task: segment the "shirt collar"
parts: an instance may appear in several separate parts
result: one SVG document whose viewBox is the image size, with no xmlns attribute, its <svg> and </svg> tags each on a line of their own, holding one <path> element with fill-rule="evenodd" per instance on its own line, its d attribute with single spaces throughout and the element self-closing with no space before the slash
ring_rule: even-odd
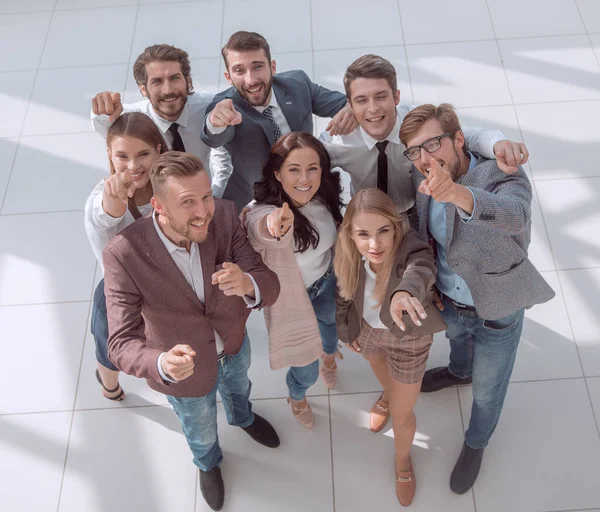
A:
<svg viewBox="0 0 600 512">
<path fill-rule="evenodd" d="M 384 140 L 388 141 L 395 144 L 400 144 L 399 133 L 401 122 L 400 116 L 397 113 L 396 117 L 396 121 L 393 129 Z M 369 150 L 372 150 L 379 141 L 371 136 L 359 125 L 359 131 Z"/>
<path fill-rule="evenodd" d="M 255 108 L 258 112 L 262 114 L 266 108 L 271 107 L 273 107 L 273 109 L 279 108 L 279 107 L 274 90 L 271 87 L 271 97 L 269 103 L 267 107 L 263 106 L 256 106 L 252 107 Z"/>
<path fill-rule="evenodd" d="M 161 117 L 155 112 L 154 108 L 150 103 L 150 114 L 152 118 L 155 123 L 159 128 L 164 135 L 166 133 L 173 122 L 166 120 Z M 188 103 L 187 101 L 179 117 L 175 122 L 179 124 L 182 127 L 186 128 L 188 124 L 188 116 L 189 112 L 188 107 Z"/>
<path fill-rule="evenodd" d="M 476 166 L 478 161 L 476 157 L 469 151 L 468 153 L 470 157 L 470 162 L 468 172 Z"/>
<path fill-rule="evenodd" d="M 171 241 L 163 232 L 158 223 L 157 217 L 157 213 L 155 210 L 152 215 L 153 224 L 159 237 L 165 246 L 170 255 L 179 250 L 183 249 L 185 252 L 185 248 L 180 247 Z"/>
</svg>

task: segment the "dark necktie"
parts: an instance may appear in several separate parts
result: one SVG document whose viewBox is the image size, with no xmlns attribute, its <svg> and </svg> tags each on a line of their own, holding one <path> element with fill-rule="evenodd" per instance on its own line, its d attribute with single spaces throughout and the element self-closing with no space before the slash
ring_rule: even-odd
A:
<svg viewBox="0 0 600 512">
<path fill-rule="evenodd" d="M 172 146 L 172 150 L 177 151 L 186 152 L 185 147 L 183 142 L 181 136 L 178 131 L 179 125 L 178 123 L 172 123 L 169 128 L 168 131 L 172 134 L 173 140 Z"/>
<path fill-rule="evenodd" d="M 379 152 L 377 164 L 377 188 L 387 194 L 388 190 L 388 164 L 387 155 L 385 154 L 385 150 L 388 143 L 386 139 L 385 141 L 376 143 L 376 146 Z"/>
<path fill-rule="evenodd" d="M 276 122 L 273 116 L 272 110 L 273 106 L 268 106 L 262 113 L 265 117 L 269 119 L 269 120 L 273 126 L 274 130 L 274 141 L 276 142 L 282 135 L 282 133 L 279 126 Z"/>
</svg>

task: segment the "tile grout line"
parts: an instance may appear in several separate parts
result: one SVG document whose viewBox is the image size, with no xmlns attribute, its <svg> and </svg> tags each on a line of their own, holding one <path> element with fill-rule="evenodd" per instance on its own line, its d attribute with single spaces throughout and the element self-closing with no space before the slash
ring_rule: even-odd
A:
<svg viewBox="0 0 600 512">
<path fill-rule="evenodd" d="M 327 398 L 328 398 L 329 427 L 330 439 L 330 453 L 331 467 L 332 489 L 332 498 L 333 512 L 336 512 L 336 504 L 335 483 L 334 464 L 333 441 L 333 429 L 332 424 L 331 401 L 331 397 L 330 390 L 328 390 Z"/>
<path fill-rule="evenodd" d="M 133 30 L 132 32 L 130 48 L 127 66 L 129 68 L 131 68 L 130 64 L 132 59 L 134 48 L 135 37 L 137 29 L 139 15 L 141 4 L 141 0 L 138 0 L 135 17 L 134 16 Z M 123 96 L 125 95 L 127 88 L 128 78 L 130 70 L 131 69 L 127 69 L 125 75 L 125 81 L 122 92 Z"/>
<path fill-rule="evenodd" d="M 397 0 L 397 5 L 403 43 L 407 69 L 408 79 L 410 87 L 411 99 L 411 104 L 415 103 L 414 89 L 413 86 L 412 77 L 410 69 L 410 65 L 407 47 L 406 42 L 406 38 L 401 11 L 400 0 Z"/>
<path fill-rule="evenodd" d="M 5 206 L 11 179 L 14 171 L 14 166 L 20 146 L 20 142 L 23 132 L 28 114 L 31 106 L 31 102 L 39 74 L 39 69 L 41 65 L 45 51 L 45 49 L 51 29 L 58 0 L 55 0 L 53 8 L 51 13 L 43 43 L 31 88 L 26 108 L 17 140 L 18 140 L 17 145 L 10 167 L 4 191 L 0 200 L 0 215 Z"/>
<path fill-rule="evenodd" d="M 68 433 L 66 447 L 62 476 L 59 488 L 57 508 L 57 512 L 59 512 L 67 464 L 74 418 L 76 411 L 76 405 L 80 382 L 81 382 L 81 373 L 83 364 L 88 326 L 90 322 L 92 311 L 92 303 L 90 299 L 90 303 L 88 307 L 88 313 L 84 329 L 82 348 L 81 349 L 80 362 L 73 402 L 73 407 L 71 413 L 71 420 Z M 94 292 L 94 283 L 92 283 L 90 298 L 91 299 Z M 94 272 L 94 276 L 98 266 L 97 262 Z"/>
<path fill-rule="evenodd" d="M 594 44 L 592 40 L 590 32 L 587 29 L 583 15 L 579 6 L 579 3 L 575 0 L 573 1 L 580 17 L 583 25 L 586 31 L 587 38 L 590 44 L 591 49 L 595 59 L 598 64 L 599 68 L 600 66 L 600 59 L 597 53 L 594 48 Z"/>
<path fill-rule="evenodd" d="M 313 27 L 313 17 L 312 4 L 312 0 L 308 0 L 309 11 L 310 33 L 310 45 L 311 51 L 312 73 L 312 80 L 316 82 L 315 63 L 314 39 L 313 32 L 314 28 Z"/>
</svg>

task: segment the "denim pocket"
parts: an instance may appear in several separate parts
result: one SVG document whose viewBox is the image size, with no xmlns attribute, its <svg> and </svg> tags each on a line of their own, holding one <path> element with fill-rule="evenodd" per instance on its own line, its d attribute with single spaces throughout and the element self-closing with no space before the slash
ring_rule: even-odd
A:
<svg viewBox="0 0 600 512">
<path fill-rule="evenodd" d="M 518 320 L 519 316 L 520 310 L 500 319 L 494 320 L 483 320 L 483 327 L 490 330 L 495 331 L 501 331 L 508 330 L 515 326 Z"/>
</svg>

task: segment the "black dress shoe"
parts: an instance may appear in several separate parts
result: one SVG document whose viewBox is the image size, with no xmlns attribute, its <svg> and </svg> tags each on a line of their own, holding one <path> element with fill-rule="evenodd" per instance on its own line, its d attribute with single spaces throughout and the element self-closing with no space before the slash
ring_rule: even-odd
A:
<svg viewBox="0 0 600 512">
<path fill-rule="evenodd" d="M 200 486 L 201 492 L 205 500 L 211 509 L 215 511 L 218 511 L 222 509 L 224 502 L 224 486 L 220 468 L 217 467 L 207 472 L 200 470 Z"/>
<path fill-rule="evenodd" d="M 450 487 L 453 492 L 457 494 L 464 494 L 473 486 L 477 478 L 481 465 L 484 448 L 476 449 L 471 448 L 464 442 L 462 450 L 451 475 L 450 482 Z"/>
<path fill-rule="evenodd" d="M 253 423 L 247 427 L 242 429 L 253 439 L 260 444 L 270 448 L 277 448 L 280 444 L 280 440 L 273 426 L 265 419 L 255 413 L 255 419 Z"/>
<path fill-rule="evenodd" d="M 472 383 L 472 378 L 470 377 L 463 379 L 456 377 L 449 372 L 447 367 L 439 367 L 426 371 L 424 374 L 421 387 L 421 391 L 426 393 L 433 392 L 452 386 L 459 385 L 466 385 Z"/>
</svg>

